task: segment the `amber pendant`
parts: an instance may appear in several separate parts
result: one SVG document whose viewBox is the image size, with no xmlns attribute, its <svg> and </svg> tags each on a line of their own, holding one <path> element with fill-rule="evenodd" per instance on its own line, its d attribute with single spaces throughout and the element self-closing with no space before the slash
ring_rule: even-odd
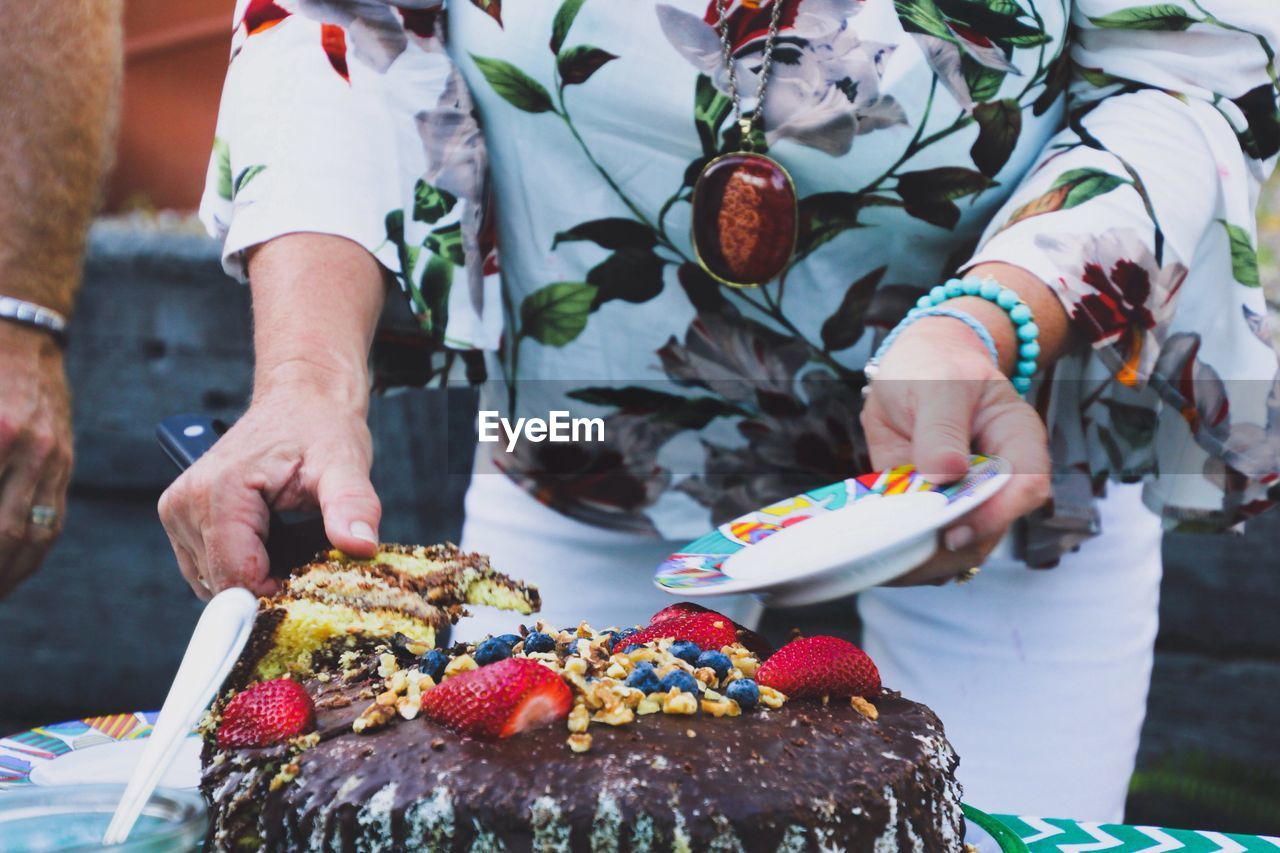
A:
<svg viewBox="0 0 1280 853">
<path fill-rule="evenodd" d="M 785 270 L 795 250 L 798 220 L 798 201 L 792 178 L 781 165 L 767 156 L 749 152 L 737 152 L 717 157 L 707 164 L 697 179 L 692 196 L 692 238 L 694 250 L 701 265 L 710 275 L 722 283 L 737 287 L 759 286 L 773 280 Z"/>
</svg>

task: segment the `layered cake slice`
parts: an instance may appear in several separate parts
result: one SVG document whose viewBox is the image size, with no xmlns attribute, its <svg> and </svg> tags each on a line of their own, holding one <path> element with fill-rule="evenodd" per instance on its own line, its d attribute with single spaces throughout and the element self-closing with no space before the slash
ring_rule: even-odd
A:
<svg viewBox="0 0 1280 853">
<path fill-rule="evenodd" d="M 634 629 L 558 628 L 540 623 L 480 642 L 437 649 L 425 642 L 435 612 L 479 597 L 520 610 L 537 605 L 536 593 L 491 572 L 481 559 L 435 548 L 387 550 L 373 561 L 358 563 L 339 557 L 304 568 L 278 598 L 265 602 L 267 613 L 286 613 L 265 638 L 279 643 L 253 659 L 259 676 L 226 688 L 205 720 L 202 789 L 210 805 L 210 850 L 651 851 L 961 851 L 963 832 L 956 758 L 933 711 L 882 687 L 876 665 L 855 645 L 833 637 L 798 638 L 777 650 L 716 612 L 691 604 L 672 605 Z M 362 638 L 342 654 L 319 653 L 344 635 Z"/>
<path fill-rule="evenodd" d="M 230 682 L 238 684 L 290 675 L 301 678 L 311 677 L 320 662 L 332 662 L 373 642 L 398 635 L 425 647 L 433 647 L 441 630 L 463 616 L 467 605 L 489 605 L 528 616 L 540 607 L 537 589 L 515 581 L 491 568 L 485 556 L 463 552 L 450 543 L 432 546 L 382 545 L 371 560 L 355 560 L 336 550 L 292 572 L 279 594 L 263 601 L 248 648 Z"/>
</svg>

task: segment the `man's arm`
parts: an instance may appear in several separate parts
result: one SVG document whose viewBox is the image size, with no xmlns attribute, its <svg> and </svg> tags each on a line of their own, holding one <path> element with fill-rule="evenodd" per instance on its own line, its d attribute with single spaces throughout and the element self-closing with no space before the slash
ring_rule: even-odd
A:
<svg viewBox="0 0 1280 853">
<path fill-rule="evenodd" d="M 16 297 L 69 315 L 78 285 L 86 234 L 111 156 L 121 69 L 120 0 L 38 0 L 6 9 L 6 37 L 0 41 L 0 169 L 0 295 Z M 0 319 L 0 597 L 35 570 L 60 528 L 71 464 L 69 400 L 61 351 L 49 334 Z M 45 525 L 32 523 L 32 506 L 52 507 L 57 516 Z"/>
</svg>

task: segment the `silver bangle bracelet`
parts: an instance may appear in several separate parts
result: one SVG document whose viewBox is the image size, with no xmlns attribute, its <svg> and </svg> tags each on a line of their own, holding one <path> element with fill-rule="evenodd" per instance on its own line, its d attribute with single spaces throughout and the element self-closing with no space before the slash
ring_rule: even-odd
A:
<svg viewBox="0 0 1280 853">
<path fill-rule="evenodd" d="M 67 341 L 67 319 L 61 313 L 45 307 L 13 297 L 0 295 L 0 319 L 6 320 L 50 333 L 60 345 L 66 346 Z"/>
</svg>

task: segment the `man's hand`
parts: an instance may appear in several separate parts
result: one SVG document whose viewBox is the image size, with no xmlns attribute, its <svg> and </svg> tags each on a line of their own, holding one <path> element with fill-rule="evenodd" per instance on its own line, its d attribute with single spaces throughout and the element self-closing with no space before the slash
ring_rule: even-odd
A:
<svg viewBox="0 0 1280 853">
<path fill-rule="evenodd" d="M 1043 505 L 1050 495 L 1049 460 L 1046 430 L 1035 410 L 1020 398 L 1007 377 L 996 368 L 984 346 L 970 329 L 950 318 L 925 318 L 907 328 L 884 356 L 861 417 L 875 469 L 913 462 L 930 481 L 945 483 L 957 480 L 968 470 L 968 456 L 974 451 L 1003 457 L 1013 465 L 1014 478 L 1003 490 L 951 527 L 943 536 L 943 547 L 933 559 L 894 583 L 900 585 L 946 582 L 964 570 L 981 564 L 1015 520 Z"/>
<path fill-rule="evenodd" d="M 270 578 L 266 546 L 269 510 L 322 510 L 330 543 L 355 557 L 370 557 L 375 552 L 381 508 L 369 478 L 372 456 L 371 438 L 362 407 L 333 394 L 323 383 L 298 382 L 258 395 L 245 415 L 193 466 L 163 494 L 158 508 L 185 579 L 202 599 L 232 586 L 243 586 L 262 596 L 277 591 L 276 581 Z"/>
<path fill-rule="evenodd" d="M 72 447 L 69 398 L 61 350 L 51 337 L 42 331 L 0 323 L 0 599 L 36 570 L 61 529 L 72 462 Z M 32 523 L 32 507 L 52 507 L 57 514 L 51 527 Z"/>
</svg>

